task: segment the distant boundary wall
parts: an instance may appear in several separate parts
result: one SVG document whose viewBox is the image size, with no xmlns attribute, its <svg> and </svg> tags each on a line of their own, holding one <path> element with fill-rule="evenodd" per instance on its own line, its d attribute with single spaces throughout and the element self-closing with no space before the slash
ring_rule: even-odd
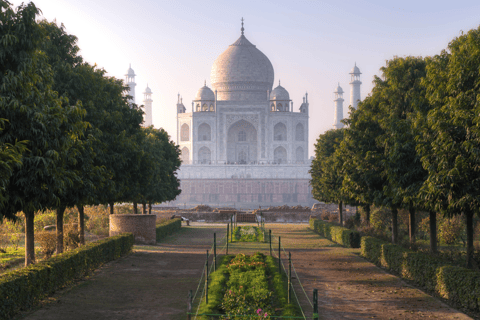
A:
<svg viewBox="0 0 480 320">
<path fill-rule="evenodd" d="M 293 205 L 311 206 L 316 202 L 312 197 L 309 179 L 181 179 L 180 182 L 181 193 L 174 202 L 170 202 L 169 205 L 175 205 L 181 208 L 185 204 L 189 206 L 200 204 L 205 204 L 216 207 L 229 206 L 244 208 L 256 209 L 260 206 L 264 207 L 284 205 L 295 206 Z"/>
</svg>

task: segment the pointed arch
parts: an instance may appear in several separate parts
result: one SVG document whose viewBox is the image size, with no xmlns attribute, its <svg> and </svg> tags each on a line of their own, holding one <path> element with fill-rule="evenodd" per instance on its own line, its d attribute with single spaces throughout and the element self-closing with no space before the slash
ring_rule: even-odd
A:
<svg viewBox="0 0 480 320">
<path fill-rule="evenodd" d="M 274 141 L 286 141 L 287 139 L 287 128 L 285 124 L 281 122 L 278 122 L 274 127 Z"/>
<path fill-rule="evenodd" d="M 287 163 L 287 152 L 285 148 L 281 146 L 278 146 L 274 151 L 274 161 L 278 164 Z"/>
<path fill-rule="evenodd" d="M 198 140 L 201 141 L 211 141 L 211 127 L 207 123 L 203 123 L 199 125 L 198 130 Z"/>
<path fill-rule="evenodd" d="M 180 139 L 182 141 L 189 141 L 189 125 L 185 123 L 181 126 Z"/>
</svg>

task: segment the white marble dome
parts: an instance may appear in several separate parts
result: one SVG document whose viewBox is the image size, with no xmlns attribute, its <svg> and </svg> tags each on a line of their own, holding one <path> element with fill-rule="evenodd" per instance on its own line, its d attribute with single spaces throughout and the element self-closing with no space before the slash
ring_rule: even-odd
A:
<svg viewBox="0 0 480 320">
<path fill-rule="evenodd" d="M 195 100 L 215 100 L 215 95 L 213 91 L 208 87 L 207 88 L 206 83 L 203 87 L 198 90 L 196 96 L 195 95 Z"/>
<path fill-rule="evenodd" d="M 355 62 L 355 66 L 351 69 L 350 74 L 361 74 L 360 70 L 359 69 L 356 65 L 356 64 Z"/>
<path fill-rule="evenodd" d="M 274 69 L 269 59 L 251 43 L 250 43 L 242 33 L 239 39 L 227 48 L 215 61 L 211 70 L 211 79 L 212 87 L 218 91 L 218 100 L 255 100 L 264 101 L 268 98 L 266 95 L 267 91 L 272 89 L 274 77 Z"/>
<path fill-rule="evenodd" d="M 339 84 L 338 87 L 337 87 L 335 92 L 333 93 L 343 94 L 344 92 L 342 88 L 341 88 Z"/>
<path fill-rule="evenodd" d="M 279 84 L 270 94 L 270 100 L 290 100 L 288 91 L 283 87 Z"/>
</svg>

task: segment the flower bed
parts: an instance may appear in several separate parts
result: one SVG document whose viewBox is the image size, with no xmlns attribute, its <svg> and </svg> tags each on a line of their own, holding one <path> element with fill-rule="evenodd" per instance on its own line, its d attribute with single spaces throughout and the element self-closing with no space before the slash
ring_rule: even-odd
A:
<svg viewBox="0 0 480 320">
<path fill-rule="evenodd" d="M 273 258 L 259 253 L 249 256 L 240 253 L 235 257 L 231 255 L 224 256 L 218 270 L 210 275 L 208 305 L 203 298 L 198 314 L 206 314 L 199 319 L 210 319 L 212 315 L 217 315 L 222 319 L 233 319 L 237 315 L 243 315 L 242 319 L 268 319 L 272 316 L 278 315 L 287 316 L 298 316 L 298 305 L 287 303 L 287 287 L 285 275 L 278 273 L 277 264 Z"/>
<path fill-rule="evenodd" d="M 263 228 L 260 228 L 252 226 L 244 226 L 240 227 L 236 227 L 233 232 L 233 241 L 242 242 L 263 242 L 265 237 L 264 236 L 265 232 Z"/>
</svg>

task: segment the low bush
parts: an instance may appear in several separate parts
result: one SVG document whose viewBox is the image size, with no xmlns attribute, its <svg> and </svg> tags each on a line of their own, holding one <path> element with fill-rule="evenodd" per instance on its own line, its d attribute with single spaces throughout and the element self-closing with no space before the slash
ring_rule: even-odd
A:
<svg viewBox="0 0 480 320">
<path fill-rule="evenodd" d="M 181 221 L 180 217 L 175 219 L 167 220 L 167 221 L 156 224 L 156 240 L 157 242 L 169 235 L 181 229 Z"/>
<path fill-rule="evenodd" d="M 13 317 L 19 310 L 29 308 L 35 305 L 39 300 L 76 279 L 83 277 L 105 263 L 113 260 L 128 253 L 132 250 L 134 239 L 133 234 L 125 234 L 93 242 L 79 248 L 54 256 L 51 258 L 32 265 L 28 267 L 5 273 L 0 278 L 0 318 L 5 319 Z"/>
<path fill-rule="evenodd" d="M 480 311 L 480 272 L 456 266 L 449 265 L 449 261 L 447 261 L 438 256 L 422 252 L 415 252 L 393 244 L 371 237 L 362 237 L 361 242 L 361 255 L 367 259 L 396 273 L 406 279 L 414 281 L 416 284 L 433 292 L 466 308 L 476 311 Z"/>
<path fill-rule="evenodd" d="M 334 224 L 313 218 L 309 221 L 311 229 L 326 238 L 346 247 L 356 248 L 360 248 L 360 233 L 346 228 L 334 225 Z"/>
<path fill-rule="evenodd" d="M 265 229 L 252 226 L 244 226 L 240 227 L 236 227 L 233 232 L 234 240 L 234 241 L 241 242 L 263 242 L 264 240 L 264 230 Z"/>
<path fill-rule="evenodd" d="M 211 315 L 224 315 L 229 318 L 234 318 L 238 315 L 246 319 L 251 317 L 268 319 L 272 316 L 278 316 L 280 310 L 281 316 L 299 316 L 299 307 L 294 303 L 287 304 L 287 290 L 286 275 L 278 273 L 277 262 L 273 258 L 257 252 L 255 255 L 249 256 L 243 254 L 223 256 L 221 264 L 210 276 L 208 288 L 208 305 L 203 298 L 198 314 L 205 314 L 199 319 L 211 319 Z"/>
<path fill-rule="evenodd" d="M 41 231 L 36 233 L 35 237 L 40 246 L 40 249 L 43 254 L 45 259 L 49 258 L 53 255 L 56 250 L 56 233 L 51 231 Z"/>
</svg>

